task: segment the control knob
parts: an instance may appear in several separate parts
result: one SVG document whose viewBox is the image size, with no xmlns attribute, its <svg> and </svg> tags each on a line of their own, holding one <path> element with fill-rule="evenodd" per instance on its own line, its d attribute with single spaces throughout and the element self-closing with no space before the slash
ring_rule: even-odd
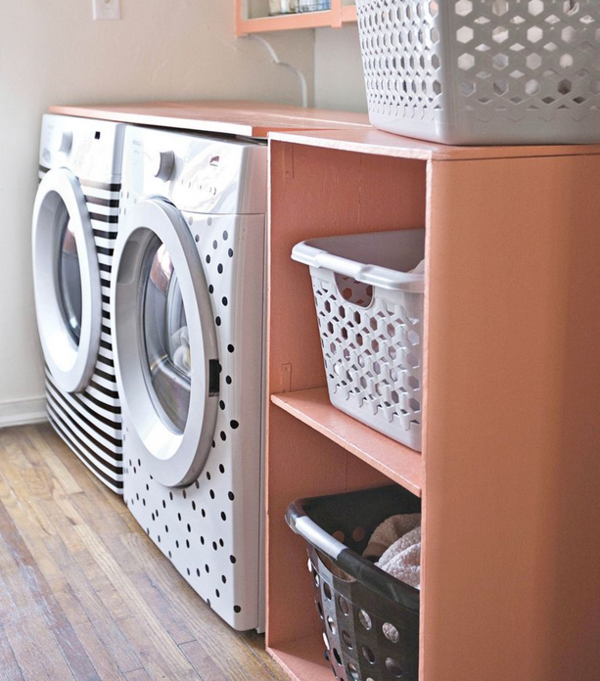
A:
<svg viewBox="0 0 600 681">
<path fill-rule="evenodd" d="M 67 131 L 62 133 L 59 149 L 59 152 L 66 154 L 70 152 L 72 146 L 73 140 L 73 132 Z"/>
<path fill-rule="evenodd" d="M 169 180 L 175 168 L 175 155 L 173 151 L 161 151 L 154 160 L 153 172 L 154 176 L 164 181 Z"/>
</svg>

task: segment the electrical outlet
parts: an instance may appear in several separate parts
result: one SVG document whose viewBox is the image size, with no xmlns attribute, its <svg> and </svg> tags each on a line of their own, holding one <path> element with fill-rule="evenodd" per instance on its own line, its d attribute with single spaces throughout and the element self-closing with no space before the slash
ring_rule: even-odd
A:
<svg viewBox="0 0 600 681">
<path fill-rule="evenodd" d="M 93 12 L 93 20 L 120 20 L 120 0 L 92 0 Z"/>
</svg>

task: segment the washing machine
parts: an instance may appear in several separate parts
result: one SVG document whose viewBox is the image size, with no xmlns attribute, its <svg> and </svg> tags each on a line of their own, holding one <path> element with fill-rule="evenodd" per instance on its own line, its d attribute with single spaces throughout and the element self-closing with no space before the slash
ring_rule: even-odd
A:
<svg viewBox="0 0 600 681">
<path fill-rule="evenodd" d="M 116 493 L 122 493 L 123 480 L 121 411 L 114 369 L 110 299 L 110 281 L 112 258 L 117 231 L 121 184 L 121 171 L 124 125 L 107 122 L 46 114 L 43 118 L 39 162 L 40 182 L 35 200 L 32 228 L 33 268 L 35 304 L 39 333 L 45 361 L 45 375 L 48 417 L 55 430 L 92 473 Z"/>
<path fill-rule="evenodd" d="M 116 368 L 123 409 L 124 498 L 128 507 L 146 533 L 201 597 L 232 627 L 239 630 L 262 629 L 264 616 L 262 462 L 265 229 L 267 194 L 267 148 L 264 143 L 130 127 L 125 135 L 122 214 L 115 252 L 112 289 Z"/>
</svg>

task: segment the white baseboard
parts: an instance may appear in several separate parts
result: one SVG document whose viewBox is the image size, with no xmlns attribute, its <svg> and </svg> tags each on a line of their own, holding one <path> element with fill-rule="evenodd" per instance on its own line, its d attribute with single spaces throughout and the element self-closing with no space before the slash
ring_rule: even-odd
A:
<svg viewBox="0 0 600 681">
<path fill-rule="evenodd" d="M 47 420 L 46 407 L 46 401 L 45 397 L 38 397 L 40 398 L 24 399 L 4 402 L 0 403 L 0 428 L 30 424 L 43 422 Z"/>
</svg>

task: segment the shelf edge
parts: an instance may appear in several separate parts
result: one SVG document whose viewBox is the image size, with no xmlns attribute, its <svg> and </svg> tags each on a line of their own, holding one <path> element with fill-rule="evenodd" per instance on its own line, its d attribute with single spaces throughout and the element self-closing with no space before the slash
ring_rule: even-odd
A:
<svg viewBox="0 0 600 681">
<path fill-rule="evenodd" d="M 347 425 L 354 429 L 364 429 L 365 433 L 370 432 L 375 440 L 398 447 L 399 451 L 398 456 L 404 458 L 405 467 L 412 470 L 405 472 L 393 468 L 388 464 L 365 452 L 358 445 L 354 444 L 321 423 L 304 410 L 300 409 L 294 402 L 299 399 L 305 398 L 318 407 L 322 403 L 327 394 L 327 388 L 312 389 L 271 395 L 271 402 L 316 431 L 383 474 L 418 497 L 422 497 L 422 455 L 394 441 L 329 405 L 332 412 L 341 420 L 347 420 Z"/>
<path fill-rule="evenodd" d="M 293 30 L 298 30 L 314 28 L 330 27 L 334 25 L 336 21 L 335 13 L 331 10 L 320 11 L 271 16 L 247 19 L 239 19 L 236 26 L 237 37 L 254 33 Z"/>
</svg>

